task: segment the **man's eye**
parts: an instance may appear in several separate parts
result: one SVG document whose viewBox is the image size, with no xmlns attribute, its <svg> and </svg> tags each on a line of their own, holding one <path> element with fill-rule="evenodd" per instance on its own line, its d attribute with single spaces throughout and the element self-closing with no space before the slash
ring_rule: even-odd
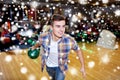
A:
<svg viewBox="0 0 120 80">
<path fill-rule="evenodd" d="M 62 26 L 65 28 L 66 26 L 67 25 Z"/>
<path fill-rule="evenodd" d="M 60 26 L 59 25 L 55 26 L 59 28 Z"/>
<path fill-rule="evenodd" d="M 65 28 L 65 26 L 56 25 L 58 26 L 55 27 L 59 28 L 61 27 Z"/>
</svg>

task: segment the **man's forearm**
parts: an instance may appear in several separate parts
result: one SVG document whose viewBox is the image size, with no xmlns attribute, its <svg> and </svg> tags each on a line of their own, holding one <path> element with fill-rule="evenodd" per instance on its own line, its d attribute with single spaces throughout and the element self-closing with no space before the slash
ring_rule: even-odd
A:
<svg viewBox="0 0 120 80">
<path fill-rule="evenodd" d="M 82 67 L 85 67 L 84 62 L 83 54 L 82 54 L 81 50 L 78 50 L 77 52 L 77 56 L 78 56 L 81 63 Z"/>
<path fill-rule="evenodd" d="M 83 54 L 82 54 L 81 50 L 78 50 L 77 53 L 78 56 L 82 66 L 80 71 L 81 71 L 84 78 L 86 77 L 85 67 Z"/>
<path fill-rule="evenodd" d="M 40 46 L 39 42 L 38 44 L 37 42 L 35 45 L 31 47 L 32 49 L 33 50 Z"/>
</svg>

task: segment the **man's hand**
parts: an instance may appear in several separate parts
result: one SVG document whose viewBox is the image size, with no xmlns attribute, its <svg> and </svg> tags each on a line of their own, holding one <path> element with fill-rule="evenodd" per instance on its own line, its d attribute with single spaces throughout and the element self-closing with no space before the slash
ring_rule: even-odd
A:
<svg viewBox="0 0 120 80">
<path fill-rule="evenodd" d="M 33 50 L 39 47 L 40 46 L 37 42 L 34 46 L 30 47 L 31 50 Z"/>
<path fill-rule="evenodd" d="M 83 66 L 80 71 L 82 72 L 83 79 L 84 78 L 86 78 L 86 74 L 85 69 Z"/>
</svg>

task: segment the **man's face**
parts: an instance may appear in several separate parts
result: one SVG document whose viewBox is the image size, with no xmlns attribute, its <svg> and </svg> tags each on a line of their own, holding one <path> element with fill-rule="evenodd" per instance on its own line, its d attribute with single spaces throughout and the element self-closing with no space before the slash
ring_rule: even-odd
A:
<svg viewBox="0 0 120 80">
<path fill-rule="evenodd" d="M 57 38 L 61 38 L 65 32 L 65 20 L 60 20 L 62 21 L 54 21 L 52 27 L 53 35 Z"/>
</svg>

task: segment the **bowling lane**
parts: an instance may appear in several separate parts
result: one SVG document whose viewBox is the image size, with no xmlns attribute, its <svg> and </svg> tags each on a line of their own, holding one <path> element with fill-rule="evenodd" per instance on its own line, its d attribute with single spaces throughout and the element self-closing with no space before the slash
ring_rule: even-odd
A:
<svg viewBox="0 0 120 80">
<path fill-rule="evenodd" d="M 87 75 L 86 80 L 119 80 L 120 78 L 120 57 L 119 59 L 120 53 L 120 47 L 117 49 L 116 50 L 108 49 L 101 47 L 97 46 L 96 43 L 79 43 L 79 47 L 80 46 L 82 51 L 84 55 L 85 62 L 85 66 Z M 40 59 L 41 57 L 36 58 L 38 59 L 32 59 L 28 57 L 27 53 L 27 49 L 23 50 L 18 50 L 6 52 L 0 52 L 0 80 L 49 80 L 48 74 L 47 74 L 45 69 L 44 72 L 42 72 L 40 71 L 41 65 L 40 67 L 41 62 Z M 81 65 L 76 54 L 72 51 L 71 52 L 69 56 L 69 68 L 67 73 L 66 74 L 66 79 L 64 80 L 84 80 L 82 77 L 82 73 L 81 75 L 80 70 Z M 118 44 L 120 45 L 120 41 Z"/>
</svg>

